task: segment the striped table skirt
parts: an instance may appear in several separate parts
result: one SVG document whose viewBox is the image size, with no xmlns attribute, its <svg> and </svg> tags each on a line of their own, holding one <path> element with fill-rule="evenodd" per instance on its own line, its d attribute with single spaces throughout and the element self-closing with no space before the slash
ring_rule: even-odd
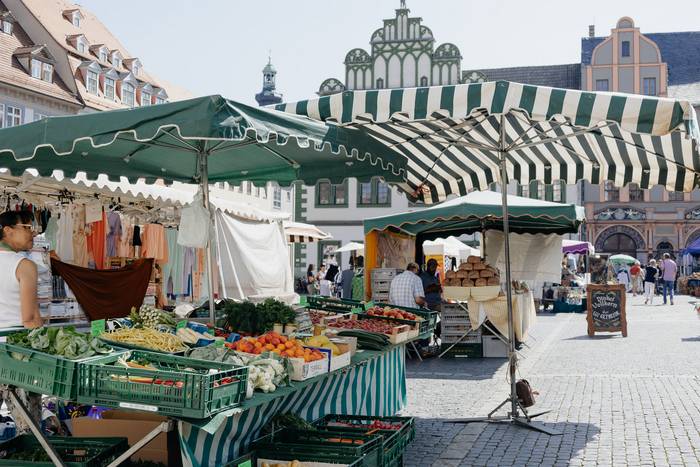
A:
<svg viewBox="0 0 700 467">
<path fill-rule="evenodd" d="M 264 404 L 247 404 L 251 407 L 227 418 L 213 434 L 199 427 L 182 421 L 177 424 L 184 466 L 199 467 L 221 466 L 245 452 L 265 424 L 278 413 L 292 412 L 311 422 L 327 414 L 347 414 L 385 416 L 394 415 L 404 407 L 406 400 L 405 345 L 399 345 L 382 352 L 375 352 L 370 358 L 362 359 L 350 367 L 304 383 L 295 383 L 292 390 L 287 389 L 281 397 L 270 397 Z"/>
</svg>

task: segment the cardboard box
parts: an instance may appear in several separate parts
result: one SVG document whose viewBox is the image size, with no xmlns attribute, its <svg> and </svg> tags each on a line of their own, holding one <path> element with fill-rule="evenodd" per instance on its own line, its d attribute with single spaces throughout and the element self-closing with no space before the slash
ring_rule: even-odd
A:
<svg viewBox="0 0 700 467">
<path fill-rule="evenodd" d="M 331 353 L 333 352 L 328 353 L 330 349 L 315 347 L 311 347 L 327 354 L 329 359 L 328 372 L 332 372 L 339 369 L 350 365 L 351 361 L 351 357 L 350 346 L 348 343 L 339 342 L 333 342 L 340 350 L 341 354 L 336 356 Z"/>
<path fill-rule="evenodd" d="M 167 419 L 161 416 L 145 413 L 111 410 L 103 412 L 102 419 L 95 419 L 88 417 L 80 417 L 72 420 L 72 435 L 78 437 L 127 437 L 130 447 L 140 440 L 161 423 Z M 166 465 L 171 465 L 168 456 L 168 440 L 167 433 L 161 433 L 149 443 L 132 456 L 132 460 L 142 460 L 162 463 Z M 179 448 L 175 445 L 174 449 L 179 452 Z"/>
<path fill-rule="evenodd" d="M 303 381 L 328 372 L 329 368 L 329 362 L 331 351 L 327 349 L 317 349 L 326 355 L 324 359 L 309 362 L 305 362 L 303 358 L 289 358 L 293 368 L 293 372 L 290 376 L 293 381 Z"/>
</svg>

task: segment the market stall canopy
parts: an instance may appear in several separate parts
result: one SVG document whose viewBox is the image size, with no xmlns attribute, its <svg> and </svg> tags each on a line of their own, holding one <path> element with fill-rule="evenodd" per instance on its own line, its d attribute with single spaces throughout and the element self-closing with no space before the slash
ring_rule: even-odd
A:
<svg viewBox="0 0 700 467">
<path fill-rule="evenodd" d="M 337 253 L 357 251 L 359 255 L 363 255 L 364 253 L 364 245 L 363 243 L 355 242 L 350 242 L 334 251 Z"/>
<path fill-rule="evenodd" d="M 444 255 L 457 257 L 460 258 L 466 258 L 470 256 L 480 256 L 480 250 L 471 247 L 462 242 L 454 236 L 450 236 L 446 238 L 438 238 L 434 240 L 425 240 L 422 245 L 425 253 L 428 254 L 426 247 L 435 246 L 442 246 Z"/>
<path fill-rule="evenodd" d="M 633 264 L 638 261 L 634 258 L 628 255 L 622 254 L 617 254 L 609 257 L 608 260 L 609 262 L 617 264 Z"/>
<path fill-rule="evenodd" d="M 502 81 L 418 88 L 351 91 L 293 103 L 279 104 L 274 108 L 291 113 L 305 115 L 318 120 L 339 122 L 341 127 L 363 129 L 386 148 L 380 157 L 394 153 L 401 154 L 407 161 L 402 188 L 410 195 L 427 203 L 443 202 L 449 195 L 464 195 L 475 189 L 487 191 L 492 183 L 500 181 L 499 160 L 501 152 L 505 152 L 508 181 L 526 184 L 536 180 L 549 184 L 560 180 L 572 185 L 582 179 L 598 185 L 608 180 L 620 187 L 634 182 L 644 189 L 661 185 L 672 191 L 691 191 L 699 186 L 700 159 L 697 148 L 699 133 L 695 111 L 688 101 L 637 95 L 560 89 Z"/>
<path fill-rule="evenodd" d="M 590 242 L 564 239 L 562 242 L 562 253 L 585 254 L 595 254 L 595 248 Z"/>
<path fill-rule="evenodd" d="M 321 230 L 314 225 L 305 223 L 286 221 L 283 224 L 285 236 L 287 239 L 288 243 L 309 243 L 318 241 L 332 239 L 331 235 Z"/>
<path fill-rule="evenodd" d="M 15 175 L 21 175 L 26 169 L 35 168 L 41 176 L 51 176 L 54 170 L 60 170 L 70 179 L 80 172 L 85 172 L 88 179 L 93 180 L 101 173 L 116 181 L 122 176 L 133 182 L 142 177 L 149 184 L 159 179 L 189 183 L 201 183 L 204 158 L 209 182 L 228 181 L 249 181 L 259 184 L 276 181 L 284 186 L 298 180 L 312 184 L 322 178 L 337 183 L 350 176 L 366 181 L 376 176 L 383 176 L 388 181 L 400 181 L 399 171 L 406 161 L 398 155 L 384 154 L 381 167 L 376 156 L 385 149 L 375 139 L 356 129 L 344 128 L 274 110 L 247 106 L 216 95 L 131 109 L 109 111 L 73 116 L 49 117 L 36 122 L 0 130 L 0 168 L 7 168 Z"/>
<path fill-rule="evenodd" d="M 465 196 L 447 201 L 437 206 L 405 213 L 367 219 L 364 222 L 365 233 L 376 231 L 391 230 L 415 236 L 422 234 L 445 236 L 452 234 L 458 235 L 493 229 L 502 231 L 502 222 L 501 193 L 485 191 L 471 193 Z M 585 213 L 582 207 L 571 204 L 564 204 L 508 195 L 510 231 L 514 233 L 553 233 L 560 234 L 577 232 L 579 225 L 585 220 Z"/>
<path fill-rule="evenodd" d="M 57 200 L 57 194 L 62 190 L 69 190 L 63 195 L 79 198 L 94 199 L 95 195 L 117 199 L 123 203 L 135 203 L 142 202 L 161 207 L 182 207 L 191 203 L 200 187 L 195 185 L 176 182 L 169 186 L 160 183 L 148 184 L 141 180 L 131 184 L 124 176 L 118 181 L 110 181 L 105 175 L 100 175 L 94 180 L 88 180 L 84 173 L 79 173 L 73 178 L 66 178 L 58 171 L 50 177 L 39 177 L 35 170 L 31 169 L 18 177 L 10 175 L 7 170 L 0 170 L 0 182 L 5 193 L 15 193 L 26 199 L 45 198 Z M 239 218 L 260 221 L 275 221 L 289 219 L 290 213 L 263 210 L 250 204 L 231 199 L 232 192 L 214 187 L 210 187 L 210 201 L 215 208 Z"/>
<path fill-rule="evenodd" d="M 682 251 L 683 256 L 684 255 L 700 255 L 700 238 L 698 238 Z"/>
</svg>

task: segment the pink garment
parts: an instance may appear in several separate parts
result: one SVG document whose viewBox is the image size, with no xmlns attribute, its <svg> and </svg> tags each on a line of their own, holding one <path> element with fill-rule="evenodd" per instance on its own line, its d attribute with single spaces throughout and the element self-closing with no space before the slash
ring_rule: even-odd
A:
<svg viewBox="0 0 700 467">
<path fill-rule="evenodd" d="M 146 258 L 153 258 L 160 263 L 167 262 L 169 255 L 167 241 L 163 225 L 159 224 L 146 224 L 143 228 L 141 235 L 142 244 L 141 251 L 141 257 Z"/>
</svg>

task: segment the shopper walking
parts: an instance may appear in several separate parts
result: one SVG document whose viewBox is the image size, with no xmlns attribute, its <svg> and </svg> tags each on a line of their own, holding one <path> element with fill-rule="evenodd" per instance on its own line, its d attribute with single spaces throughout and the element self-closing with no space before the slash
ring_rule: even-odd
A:
<svg viewBox="0 0 700 467">
<path fill-rule="evenodd" d="M 639 293 L 643 293 L 641 285 L 642 283 L 642 271 L 639 260 L 630 268 L 631 283 L 633 296 L 635 296 Z"/>
<path fill-rule="evenodd" d="M 655 294 L 656 282 L 657 277 L 659 272 L 655 259 L 651 259 L 645 269 L 644 286 L 645 304 L 653 305 L 653 299 Z"/>
<path fill-rule="evenodd" d="M 677 274 L 677 264 L 671 258 L 669 253 L 664 253 L 663 260 L 661 264 L 663 284 L 663 295 L 664 305 L 667 305 L 667 291 L 670 296 L 670 304 L 673 305 L 675 282 Z"/>
<path fill-rule="evenodd" d="M 617 280 L 619 284 L 623 284 L 625 287 L 625 292 L 629 292 L 630 277 L 627 268 L 623 265 L 618 272 L 617 275 Z"/>
</svg>

